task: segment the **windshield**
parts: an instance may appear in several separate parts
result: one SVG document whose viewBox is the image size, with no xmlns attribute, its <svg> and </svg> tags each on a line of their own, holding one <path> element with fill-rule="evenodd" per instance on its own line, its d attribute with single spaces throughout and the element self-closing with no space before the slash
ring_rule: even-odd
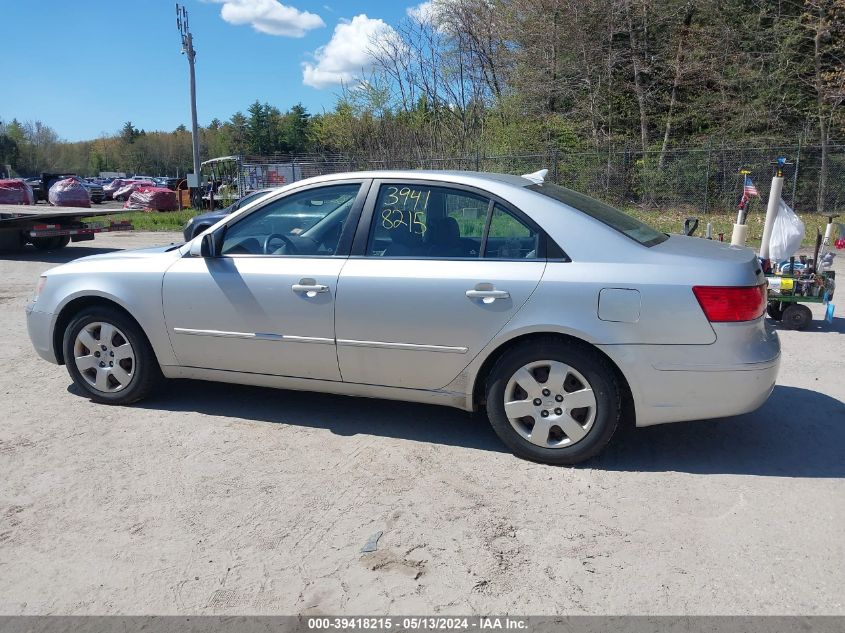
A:
<svg viewBox="0 0 845 633">
<path fill-rule="evenodd" d="M 561 202 L 596 219 L 645 246 L 650 247 L 665 241 L 668 237 L 642 222 L 600 201 L 585 195 L 551 183 L 533 184 L 525 188 Z"/>
</svg>

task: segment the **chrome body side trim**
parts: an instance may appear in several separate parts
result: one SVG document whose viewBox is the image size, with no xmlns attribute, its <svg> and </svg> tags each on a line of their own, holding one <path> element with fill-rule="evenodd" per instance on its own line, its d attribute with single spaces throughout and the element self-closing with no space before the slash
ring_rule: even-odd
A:
<svg viewBox="0 0 845 633">
<path fill-rule="evenodd" d="M 314 337 L 310 337 L 264 333 L 235 332 L 229 331 L 207 330 L 173 327 L 173 333 L 197 336 L 210 336 L 224 338 L 249 339 L 282 342 L 310 343 L 323 344 L 334 344 L 334 340 L 330 338 Z"/>
<path fill-rule="evenodd" d="M 435 352 L 465 354 L 469 349 L 466 347 L 446 346 L 422 344 L 356 340 L 344 339 L 338 339 L 336 343 L 340 346 L 361 347 L 415 351 Z"/>
</svg>

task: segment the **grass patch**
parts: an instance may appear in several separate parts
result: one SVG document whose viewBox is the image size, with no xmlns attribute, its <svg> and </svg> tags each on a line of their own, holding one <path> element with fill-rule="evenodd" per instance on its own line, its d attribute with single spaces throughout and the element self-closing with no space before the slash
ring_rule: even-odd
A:
<svg viewBox="0 0 845 633">
<path fill-rule="evenodd" d="M 92 217 L 84 220 L 86 222 L 130 221 L 136 231 L 172 231 L 181 232 L 186 222 L 192 217 L 200 213 L 192 209 L 185 209 L 181 211 L 165 212 L 151 212 L 135 211 L 127 213 Z"/>
<path fill-rule="evenodd" d="M 718 233 L 724 233 L 724 240 L 729 243 L 733 229 L 733 224 L 736 220 L 736 213 L 691 213 L 680 210 L 650 210 L 639 208 L 626 208 L 624 211 L 664 233 L 682 233 L 685 218 L 693 216 L 699 218 L 699 225 L 694 235 L 700 237 L 705 235 L 707 223 L 713 223 L 713 238 L 718 240 Z M 824 236 L 827 219 L 823 214 L 798 214 L 801 218 L 805 225 L 805 235 L 801 246 L 809 248 L 814 247 L 817 227 Z M 750 213 L 747 219 L 748 231 L 747 246 L 759 247 L 762 239 L 763 225 L 765 217 L 765 210 L 757 210 Z"/>
</svg>

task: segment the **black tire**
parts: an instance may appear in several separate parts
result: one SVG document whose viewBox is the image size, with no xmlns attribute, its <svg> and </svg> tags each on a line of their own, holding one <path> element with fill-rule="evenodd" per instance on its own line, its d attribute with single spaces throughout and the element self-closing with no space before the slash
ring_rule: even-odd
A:
<svg viewBox="0 0 845 633">
<path fill-rule="evenodd" d="M 529 343 L 506 352 L 495 365 L 488 379 L 486 393 L 488 418 L 496 434 L 517 456 L 533 461 L 555 465 L 570 465 L 582 462 L 600 453 L 611 439 L 619 424 L 621 412 L 621 390 L 612 367 L 601 354 L 585 345 L 551 339 Z M 569 445 L 547 448 L 536 445 L 524 438 L 512 425 L 505 412 L 505 394 L 509 381 L 520 368 L 540 361 L 556 361 L 564 363 L 582 375 L 592 389 L 595 400 L 595 411 L 592 424 L 584 437 Z M 551 426 L 564 436 L 562 441 L 568 441 L 560 427 Z"/>
<path fill-rule="evenodd" d="M 84 309 L 72 318 L 64 333 L 63 340 L 63 354 L 68 371 L 76 386 L 93 400 L 100 403 L 118 405 L 127 405 L 145 398 L 159 386 L 163 379 L 160 367 L 150 344 L 142 329 L 128 316 L 119 310 L 108 306 L 94 306 Z M 134 365 L 129 383 L 119 391 L 109 392 L 98 390 L 83 376 L 75 361 L 74 347 L 77 336 L 84 327 L 97 322 L 107 323 L 112 325 L 124 334 L 134 353 Z"/>
<path fill-rule="evenodd" d="M 812 311 L 805 305 L 794 303 L 783 309 L 782 322 L 783 326 L 787 329 L 796 330 L 801 330 L 806 328 L 812 321 Z"/>
<path fill-rule="evenodd" d="M 40 237 L 32 238 L 31 242 L 36 249 L 47 251 L 60 249 L 67 243 L 61 244 L 62 236 L 55 236 L 51 237 Z"/>
<path fill-rule="evenodd" d="M 777 321 L 781 321 L 783 317 L 783 313 L 784 311 L 782 303 L 778 301 L 774 301 L 768 303 L 766 311 L 769 317 Z"/>
</svg>

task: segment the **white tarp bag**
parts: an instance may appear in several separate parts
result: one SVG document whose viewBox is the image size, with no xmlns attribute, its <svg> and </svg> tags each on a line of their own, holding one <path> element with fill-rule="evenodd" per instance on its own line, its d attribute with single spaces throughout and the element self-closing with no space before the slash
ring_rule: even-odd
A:
<svg viewBox="0 0 845 633">
<path fill-rule="evenodd" d="M 770 258 L 774 261 L 783 261 L 794 255 L 801 245 L 802 240 L 805 234 L 805 226 L 803 222 L 787 204 L 781 198 L 778 213 L 773 225 L 770 241 Z"/>
</svg>

